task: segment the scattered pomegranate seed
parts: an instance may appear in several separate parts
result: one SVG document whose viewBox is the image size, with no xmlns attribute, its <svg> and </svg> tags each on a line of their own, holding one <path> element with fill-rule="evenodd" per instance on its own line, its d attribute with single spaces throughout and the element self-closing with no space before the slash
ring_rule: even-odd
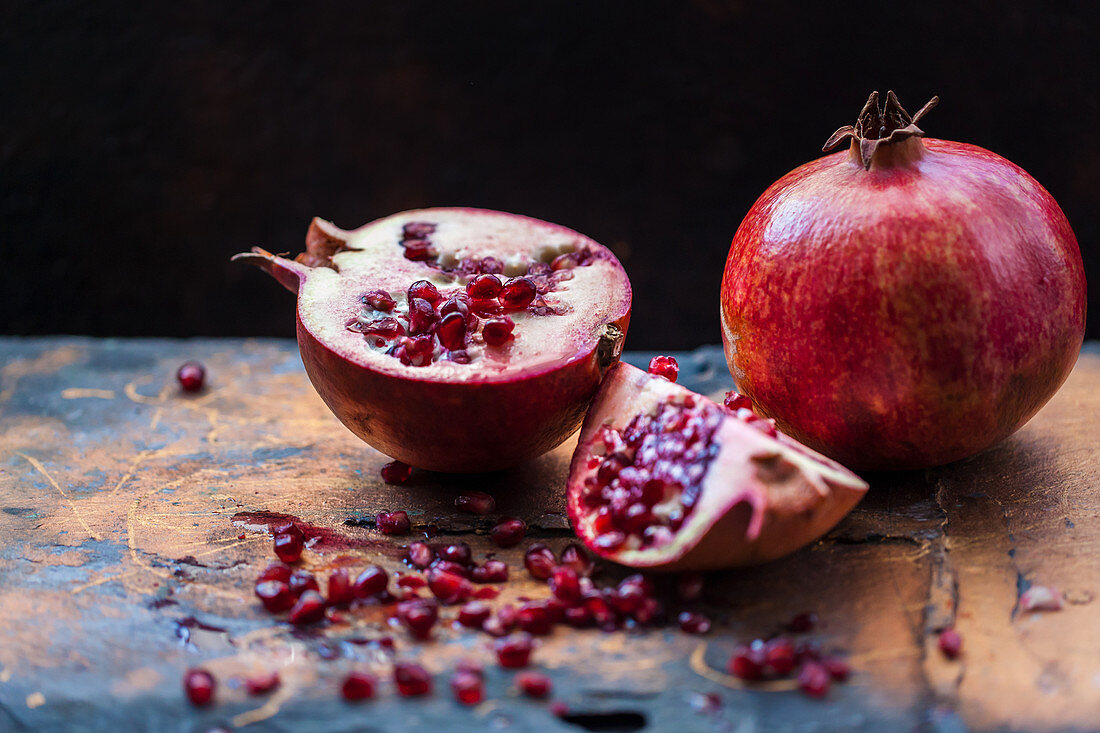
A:
<svg viewBox="0 0 1100 733">
<path fill-rule="evenodd" d="M 486 515 L 492 513 L 496 508 L 496 503 L 494 498 L 490 495 L 484 492 L 475 491 L 464 493 L 455 498 L 454 505 L 457 510 L 478 515 Z"/>
<path fill-rule="evenodd" d="M 552 624 L 548 610 L 544 605 L 536 602 L 529 602 L 521 605 L 516 613 L 516 622 L 522 630 L 533 635 L 541 636 L 549 634 L 552 629 Z"/>
<path fill-rule="evenodd" d="M 767 641 L 764 647 L 764 662 L 776 675 L 785 676 L 793 671 L 797 663 L 797 656 L 794 643 L 789 639 L 781 637 Z"/>
<path fill-rule="evenodd" d="M 389 535 L 401 535 L 408 534 L 411 529 L 411 524 L 407 512 L 403 510 L 391 512 L 382 512 L 377 515 L 376 522 L 377 529 L 383 533 Z"/>
<path fill-rule="evenodd" d="M 824 697 L 828 693 L 831 683 L 831 676 L 824 666 L 817 662 L 810 661 L 803 665 L 798 675 L 797 681 L 800 690 L 808 696 L 818 698 Z"/>
<path fill-rule="evenodd" d="M 500 639 L 495 643 L 494 647 L 500 666 L 507 668 L 519 668 L 526 667 L 529 663 L 534 644 L 532 637 L 524 632 Z"/>
<path fill-rule="evenodd" d="M 286 582 L 275 580 L 260 581 L 255 587 L 255 594 L 261 601 L 268 612 L 275 613 L 280 613 L 287 610 L 293 606 L 296 600 L 295 596 L 290 590 Z"/>
<path fill-rule="evenodd" d="M 463 565 L 468 565 L 472 563 L 472 551 L 468 544 L 462 542 L 443 546 L 439 551 L 440 558 L 447 561 Z"/>
<path fill-rule="evenodd" d="M 503 548 L 515 546 L 521 542 L 525 535 L 527 529 L 527 525 L 522 519 L 516 518 L 503 518 L 498 524 L 494 526 L 490 532 L 490 538 L 496 545 Z"/>
<path fill-rule="evenodd" d="M 304 548 L 304 544 L 302 540 L 299 536 L 288 533 L 283 533 L 274 535 L 273 542 L 274 553 L 285 563 L 292 563 L 297 562 L 300 558 Z"/>
<path fill-rule="evenodd" d="M 500 318 L 492 318 L 486 321 L 482 329 L 482 336 L 486 343 L 491 346 L 500 346 L 514 339 L 513 332 L 515 325 L 511 319 L 505 316 Z"/>
<path fill-rule="evenodd" d="M 183 391 L 188 392 L 198 392 L 204 387 L 205 369 L 201 363 L 194 361 L 188 361 L 179 367 L 177 374 L 177 379 Z"/>
<path fill-rule="evenodd" d="M 844 660 L 836 657 L 828 657 L 820 661 L 821 663 L 829 673 L 832 679 L 842 682 L 847 680 L 851 673 L 850 665 Z"/>
<path fill-rule="evenodd" d="M 443 603 L 449 605 L 462 602 L 468 599 L 472 593 L 473 589 L 469 580 L 454 573 L 443 571 L 433 571 L 428 577 L 428 585 L 432 593 Z"/>
<path fill-rule="evenodd" d="M 437 329 L 436 335 L 443 347 L 449 350 L 459 350 L 464 349 L 466 345 L 467 321 L 464 315 L 456 312 L 444 316 Z"/>
<path fill-rule="evenodd" d="M 461 625 L 470 628 L 480 629 L 491 614 L 491 610 L 488 605 L 479 601 L 472 601 L 462 606 L 459 612 L 458 620 Z"/>
<path fill-rule="evenodd" d="M 759 648 L 741 646 L 736 649 L 728 664 L 728 672 L 734 676 L 744 680 L 758 680 L 762 678 L 764 662 L 763 650 Z"/>
<path fill-rule="evenodd" d="M 323 620 L 325 613 L 325 603 L 323 598 L 316 590 L 306 590 L 291 609 L 288 619 L 294 625 L 307 625 Z"/>
<path fill-rule="evenodd" d="M 399 694 L 403 696 L 421 696 L 431 693 L 432 681 L 430 676 L 424 668 L 414 663 L 396 663 L 394 669 L 394 681 Z"/>
<path fill-rule="evenodd" d="M 723 403 L 725 407 L 735 412 L 742 409 L 752 410 L 752 404 L 750 399 L 746 396 L 733 390 L 731 390 L 726 393 Z"/>
<path fill-rule="evenodd" d="M 564 610 L 564 622 L 575 628 L 585 628 L 593 624 L 594 619 L 592 614 L 585 605 L 568 607 Z"/>
<path fill-rule="evenodd" d="M 288 582 L 288 586 L 292 594 L 297 597 L 307 590 L 320 591 L 319 585 L 312 573 L 304 570 L 295 570 L 292 573 Z"/>
<path fill-rule="evenodd" d="M 343 682 L 341 688 L 341 694 L 344 699 L 350 702 L 366 700 L 372 698 L 374 694 L 376 683 L 375 677 L 368 673 L 360 671 L 353 671 L 348 673 Z"/>
<path fill-rule="evenodd" d="M 560 701 L 552 702 L 549 707 L 550 712 L 557 717 L 561 718 L 569 714 L 569 708 L 566 702 Z"/>
<path fill-rule="evenodd" d="M 1031 586 L 1021 596 L 1019 602 L 1020 609 L 1025 612 L 1040 611 L 1060 611 L 1063 607 L 1063 601 L 1062 596 L 1056 589 L 1044 586 Z"/>
<path fill-rule="evenodd" d="M 535 543 L 529 547 L 524 556 L 524 564 L 530 574 L 537 579 L 544 580 L 549 579 L 557 564 L 557 558 L 549 547 L 541 543 Z"/>
<path fill-rule="evenodd" d="M 258 695 L 267 693 L 277 688 L 280 684 L 280 678 L 277 672 L 273 671 L 268 673 L 250 677 L 246 680 L 245 684 L 247 692 L 251 695 Z"/>
<path fill-rule="evenodd" d="M 581 590 L 578 575 L 572 567 L 566 566 L 560 566 L 554 569 L 549 581 L 549 587 L 552 594 L 563 603 L 570 605 L 577 603 L 581 597 Z"/>
<path fill-rule="evenodd" d="M 695 612 L 685 611 L 678 616 L 678 622 L 682 631 L 693 634 L 705 634 L 711 629 L 711 620 L 703 614 Z"/>
<path fill-rule="evenodd" d="M 483 566 L 473 568 L 470 573 L 471 580 L 476 583 L 502 583 L 507 581 L 508 577 L 508 568 L 507 564 L 499 560 L 487 560 Z"/>
<path fill-rule="evenodd" d="M 510 310 L 518 310 L 525 309 L 534 299 L 536 295 L 536 288 L 533 282 L 525 277 L 518 277 L 509 281 L 503 287 L 499 295 L 499 299 L 502 306 Z"/>
<path fill-rule="evenodd" d="M 343 568 L 337 568 L 329 575 L 328 582 L 328 596 L 327 600 L 330 605 L 343 605 L 351 602 L 355 597 L 355 593 L 347 569 Z"/>
<path fill-rule="evenodd" d="M 468 672 L 458 672 L 451 678 L 450 685 L 456 700 L 465 705 L 475 705 L 481 703 L 484 697 L 482 676 Z"/>
<path fill-rule="evenodd" d="M 212 702 L 216 684 L 212 675 L 204 669 L 190 669 L 184 674 L 183 681 L 184 691 L 191 704 L 195 706 L 204 706 Z"/>
<path fill-rule="evenodd" d="M 408 464 L 395 460 L 382 466 L 380 473 L 383 480 L 388 484 L 392 484 L 397 485 L 406 483 L 410 478 L 412 469 Z"/>
<path fill-rule="evenodd" d="M 397 587 L 416 590 L 427 586 L 427 580 L 421 576 L 413 575 L 404 575 L 397 578 L 396 583 Z"/>
<path fill-rule="evenodd" d="M 438 607 L 434 599 L 413 599 L 407 601 L 403 601 L 397 604 L 396 613 L 397 617 L 409 630 L 414 637 L 424 640 L 430 637 L 432 628 L 438 619 Z"/>
<path fill-rule="evenodd" d="M 962 646 L 962 638 L 960 634 L 953 629 L 949 628 L 940 632 L 938 639 L 938 647 L 945 656 L 950 659 L 956 659 L 961 652 Z"/>
<path fill-rule="evenodd" d="M 649 373 L 667 378 L 670 382 L 676 382 L 679 368 L 677 361 L 674 357 L 658 355 L 652 358 L 648 368 Z"/>
<path fill-rule="evenodd" d="M 376 565 L 372 565 L 365 569 L 355 580 L 353 586 L 353 590 L 356 596 L 360 598 L 364 598 L 376 595 L 386 590 L 388 583 L 388 573 L 382 568 Z"/>
<path fill-rule="evenodd" d="M 594 564 L 588 555 L 587 551 L 580 545 L 576 543 L 571 543 L 562 550 L 560 558 L 560 564 L 571 568 L 576 572 L 578 576 L 585 577 L 589 576 L 594 568 Z"/>
<path fill-rule="evenodd" d="M 474 590 L 473 594 L 473 598 L 481 600 L 491 600 L 496 598 L 500 595 L 500 590 L 494 587 L 481 587 Z"/>
<path fill-rule="evenodd" d="M 432 563 L 435 558 L 435 552 L 430 545 L 424 542 L 412 542 L 407 549 L 406 558 L 407 562 L 413 567 L 422 570 L 427 568 Z"/>
<path fill-rule="evenodd" d="M 407 296 L 409 301 L 415 298 L 420 298 L 426 300 L 434 306 L 437 303 L 443 299 L 437 288 L 430 282 L 426 280 L 418 280 L 411 284 L 408 290 Z"/>
<path fill-rule="evenodd" d="M 379 311 L 388 312 L 392 311 L 396 304 L 395 300 L 385 290 L 376 289 L 367 292 L 360 297 L 361 302 Z"/>
<path fill-rule="evenodd" d="M 493 274 L 482 274 L 474 277 L 470 281 L 465 287 L 465 289 L 470 298 L 477 300 L 493 299 L 499 296 L 503 287 L 499 277 Z"/>
<path fill-rule="evenodd" d="M 537 698 L 545 698 L 552 692 L 552 683 L 549 677 L 544 674 L 536 672 L 521 672 L 516 677 L 516 685 L 519 690 L 528 697 Z"/>
<path fill-rule="evenodd" d="M 818 622 L 818 618 L 816 614 L 812 612 L 802 612 L 791 618 L 785 627 L 790 631 L 794 633 L 805 633 L 813 630 L 816 626 Z"/>
<path fill-rule="evenodd" d="M 275 580 L 284 582 L 288 582 L 291 574 L 291 569 L 286 563 L 279 562 L 269 564 L 257 579 L 257 583 L 270 580 Z"/>
</svg>

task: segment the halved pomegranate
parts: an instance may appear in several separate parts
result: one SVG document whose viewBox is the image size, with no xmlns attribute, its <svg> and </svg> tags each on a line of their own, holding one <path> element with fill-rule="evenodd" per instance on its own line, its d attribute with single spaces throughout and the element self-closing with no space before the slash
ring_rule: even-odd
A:
<svg viewBox="0 0 1100 733">
<path fill-rule="evenodd" d="M 632 289 L 622 267 L 610 250 L 568 228 L 517 215 L 469 208 L 440 208 L 402 212 L 347 232 L 316 218 L 307 233 L 306 252 L 291 260 L 257 248 L 232 258 L 258 265 L 298 295 L 297 336 L 306 371 L 321 397 L 349 429 L 378 450 L 413 466 L 436 471 L 471 472 L 506 468 L 555 448 L 577 428 L 605 370 L 618 360 L 629 319 Z"/>
<path fill-rule="evenodd" d="M 589 548 L 605 558 L 628 566 L 661 570 L 705 570 L 769 561 L 796 550 L 833 527 L 863 496 L 868 485 L 845 468 L 774 430 L 769 422 L 717 404 L 661 376 L 650 374 L 626 364 L 618 364 L 609 372 L 587 415 L 571 465 L 568 488 L 568 509 L 573 528 Z"/>
</svg>

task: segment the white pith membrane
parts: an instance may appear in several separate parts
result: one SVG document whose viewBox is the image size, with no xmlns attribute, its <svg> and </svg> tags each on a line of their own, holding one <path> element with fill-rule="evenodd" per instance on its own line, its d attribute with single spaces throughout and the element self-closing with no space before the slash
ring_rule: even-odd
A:
<svg viewBox="0 0 1100 733">
<path fill-rule="evenodd" d="M 759 538 L 769 501 L 776 501 L 767 488 L 771 479 L 806 481 L 821 498 L 829 497 L 833 485 L 866 489 L 866 484 L 848 470 L 783 435 L 746 409 L 730 410 L 661 377 L 655 377 L 629 365 L 619 364 L 607 380 L 615 380 L 610 389 L 597 398 L 596 414 L 580 439 L 588 457 L 579 492 L 570 496 L 577 534 L 594 540 L 595 550 L 626 565 L 643 566 L 669 560 L 670 545 L 675 542 L 677 558 L 692 548 L 713 524 L 737 504 L 745 504 L 752 511 L 744 538 L 729 537 L 730 545 Z M 600 543 L 601 528 L 606 535 L 608 520 L 597 518 L 603 506 L 613 514 L 611 532 L 620 532 L 628 506 L 640 502 L 647 507 L 648 529 L 642 534 L 627 531 L 623 540 L 613 536 Z M 624 480 L 622 469 L 614 480 L 597 478 L 601 467 L 617 454 L 617 461 L 640 471 Z M 654 479 L 663 484 L 659 500 L 644 499 L 646 482 Z"/>
<path fill-rule="evenodd" d="M 331 259 L 339 271 L 324 267 L 312 268 L 299 291 L 299 315 L 303 324 L 316 338 L 343 357 L 382 372 L 409 374 L 411 368 L 418 379 L 454 382 L 491 380 L 517 370 L 535 373 L 590 354 L 606 325 L 629 311 L 630 289 L 625 273 L 610 251 L 583 235 L 563 227 L 520 216 L 476 209 L 427 209 L 396 214 L 348 233 L 346 248 Z M 374 320 L 393 316 L 408 330 L 409 285 L 427 279 L 444 297 L 434 305 L 436 313 L 452 295 L 463 292 L 484 258 L 494 258 L 502 264 L 501 283 L 526 275 L 540 287 L 532 304 L 521 310 L 502 309 L 500 315 L 479 316 L 477 326 L 467 334 L 464 353 L 448 352 L 434 335 L 430 363 L 404 364 L 393 351 L 406 337 L 383 339 L 363 331 Z M 486 344 L 481 334 L 487 320 L 507 316 L 515 323 L 511 340 L 499 346 Z M 359 300 L 365 292 L 383 289 L 396 303 L 390 312 L 375 309 Z M 548 265 L 558 256 L 572 252 L 583 265 L 548 273 Z"/>
</svg>

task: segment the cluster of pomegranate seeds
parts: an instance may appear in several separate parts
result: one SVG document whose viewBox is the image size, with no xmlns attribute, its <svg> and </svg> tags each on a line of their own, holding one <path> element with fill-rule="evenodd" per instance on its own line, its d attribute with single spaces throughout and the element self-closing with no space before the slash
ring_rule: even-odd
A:
<svg viewBox="0 0 1100 733">
<path fill-rule="evenodd" d="M 410 478 L 412 470 L 411 466 L 400 461 L 395 460 L 382 466 L 380 473 L 383 480 L 388 484 L 392 484 L 397 485 L 406 483 Z"/>
<path fill-rule="evenodd" d="M 430 238 L 437 226 L 433 223 L 423 222 L 409 222 L 403 226 L 401 244 L 405 251 L 405 258 L 414 261 L 421 261 L 434 260 L 437 256 L 437 252 L 431 243 Z"/>
<path fill-rule="evenodd" d="M 455 498 L 454 505 L 457 510 L 481 516 L 489 514 L 495 511 L 496 507 L 495 499 L 490 495 L 484 492 L 475 491 L 461 494 Z"/>
<path fill-rule="evenodd" d="M 794 673 L 800 690 L 809 696 L 820 698 L 827 694 L 833 681 L 842 682 L 850 677 L 851 670 L 847 662 L 840 657 L 823 655 L 817 644 L 809 640 L 796 643 L 793 639 L 780 635 L 767 640 L 757 639 L 736 649 L 728 662 L 729 673 L 743 680 L 752 681 L 767 679 L 788 678 Z M 789 630 L 798 633 L 810 632 L 816 624 L 816 616 L 811 613 L 801 613 L 792 618 L 785 626 Z"/>
<path fill-rule="evenodd" d="M 604 456 L 585 480 L 584 504 L 590 511 L 596 546 L 609 551 L 625 546 L 630 549 L 660 546 L 670 542 L 694 507 L 699 497 L 701 482 L 719 447 L 712 437 L 722 419 L 720 408 L 689 395 L 680 402 L 668 401 L 659 406 L 655 414 L 639 413 L 622 431 L 605 425 L 595 440 L 603 442 Z"/>
<path fill-rule="evenodd" d="M 962 648 L 962 637 L 954 628 L 948 628 L 940 632 L 938 638 L 938 647 L 945 656 L 950 659 L 955 659 L 960 655 Z"/>
<path fill-rule="evenodd" d="M 411 523 L 406 511 L 400 510 L 392 512 L 380 512 L 376 518 L 376 528 L 383 533 L 389 535 L 404 535 L 409 533 L 411 529 Z"/>
<path fill-rule="evenodd" d="M 184 691 L 190 703 L 195 706 L 205 706 L 212 702 L 216 685 L 213 676 L 204 669 L 190 669 L 185 674 L 183 678 Z"/>
<path fill-rule="evenodd" d="M 664 377 L 672 382 L 676 382 L 678 375 L 679 368 L 677 360 L 673 357 L 659 355 L 652 358 L 648 367 L 648 373 Z"/>
<path fill-rule="evenodd" d="M 398 693 L 402 696 L 422 696 L 430 693 L 432 688 L 432 678 L 425 669 L 419 665 L 412 663 L 396 663 L 394 669 L 394 680 Z"/>
<path fill-rule="evenodd" d="M 526 534 L 527 526 L 522 519 L 508 517 L 510 518 L 502 518 L 490 531 L 490 539 L 498 546 L 504 548 L 515 546 L 521 542 Z"/>
<path fill-rule="evenodd" d="M 516 676 L 516 686 L 518 690 L 528 697 L 537 698 L 545 698 L 552 692 L 552 684 L 550 679 L 545 674 L 534 672 L 522 672 Z"/>
<path fill-rule="evenodd" d="M 376 684 L 376 680 L 373 675 L 360 671 L 351 671 L 345 678 L 341 686 L 341 694 L 344 699 L 350 702 L 366 700 L 372 698 L 374 695 Z"/>
<path fill-rule="evenodd" d="M 193 361 L 188 361 L 181 365 L 177 372 L 177 379 L 183 391 L 192 393 L 201 391 L 204 385 L 205 375 L 205 369 L 201 363 Z"/>
</svg>

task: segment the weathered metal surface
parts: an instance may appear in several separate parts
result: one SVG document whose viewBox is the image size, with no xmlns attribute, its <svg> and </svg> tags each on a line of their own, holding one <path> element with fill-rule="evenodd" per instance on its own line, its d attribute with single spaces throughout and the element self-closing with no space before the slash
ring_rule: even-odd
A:
<svg viewBox="0 0 1100 733">
<path fill-rule="evenodd" d="M 502 513 L 524 517 L 536 536 L 559 548 L 569 537 L 561 493 L 570 444 L 522 469 L 489 476 L 452 477 L 417 473 L 406 487 L 386 487 L 377 476 L 384 457 L 357 440 L 334 419 L 308 385 L 293 344 L 285 341 L 101 341 L 80 339 L 0 340 L 0 730 L 204 730 L 216 724 L 277 730 L 441 729 L 576 730 L 809 730 L 1096 730 L 1100 724 L 1100 628 L 1094 596 L 1100 589 L 1100 355 L 1092 348 L 1054 400 L 1015 437 L 973 459 L 936 470 L 873 477 L 869 497 L 827 539 L 769 566 L 709 576 L 706 608 L 718 618 L 702 657 L 719 670 L 737 642 L 768 634 L 794 613 L 809 609 L 820 614 L 822 644 L 847 651 L 857 672 L 820 702 L 791 691 L 736 690 L 704 675 L 689 661 L 702 639 L 669 630 L 607 634 L 561 627 L 536 650 L 536 666 L 548 670 L 573 716 L 559 721 L 544 704 L 519 699 L 510 688 L 511 675 L 488 664 L 488 703 L 468 710 L 451 701 L 445 674 L 461 656 L 490 659 L 485 636 L 441 627 L 434 643 L 412 643 L 386 626 L 381 612 L 358 612 L 314 635 L 295 635 L 260 609 L 251 594 L 252 579 L 271 556 L 269 535 L 255 513 L 274 512 L 299 516 L 322 534 L 303 562 L 314 569 L 379 562 L 396 570 L 403 541 L 385 538 L 356 521 L 387 508 L 407 508 L 415 521 L 467 539 L 478 553 L 491 551 L 480 524 L 453 512 L 452 499 L 464 487 L 494 493 Z M 376 701 L 353 707 L 338 700 L 340 674 L 355 665 L 385 674 L 390 657 L 362 640 L 392 632 L 400 658 L 417 658 L 436 673 L 436 695 L 417 701 L 399 701 L 387 687 Z M 729 385 L 719 350 L 684 355 L 682 382 L 713 392 Z M 223 680 L 215 707 L 196 711 L 183 701 L 180 672 L 200 663 Z M 1069 600 L 1061 612 L 1022 613 L 1017 597 L 1030 583 L 1058 586 Z M 284 687 L 265 701 L 227 684 L 235 675 L 278 667 Z M 195 397 L 179 394 L 172 374 L 186 358 L 199 358 L 209 367 L 208 389 Z M 528 580 L 519 549 L 497 553 L 514 568 L 502 598 L 546 595 L 545 587 Z M 935 629 L 952 623 L 964 636 L 965 654 L 951 663 L 935 650 Z M 719 693 L 719 709 L 698 709 L 698 693 Z"/>
</svg>

